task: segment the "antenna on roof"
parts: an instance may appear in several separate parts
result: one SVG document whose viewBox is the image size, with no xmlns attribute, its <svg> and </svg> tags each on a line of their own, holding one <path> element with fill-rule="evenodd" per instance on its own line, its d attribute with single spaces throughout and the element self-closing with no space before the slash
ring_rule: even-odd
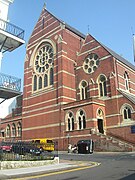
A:
<svg viewBox="0 0 135 180">
<path fill-rule="evenodd" d="M 88 26 L 88 33 L 89 35 L 89 31 L 90 29 L 88 24 Z"/>
<path fill-rule="evenodd" d="M 133 39 L 133 51 L 134 61 L 135 63 L 135 35 L 133 31 L 133 28 L 131 27 Z"/>
<path fill-rule="evenodd" d="M 134 61 L 135 63 L 135 34 L 133 34 L 133 49 Z"/>
</svg>

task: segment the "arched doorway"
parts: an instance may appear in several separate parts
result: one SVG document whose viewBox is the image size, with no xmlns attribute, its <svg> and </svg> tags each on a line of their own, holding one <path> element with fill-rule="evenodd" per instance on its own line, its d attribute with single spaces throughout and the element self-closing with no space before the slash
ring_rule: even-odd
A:
<svg viewBox="0 0 135 180">
<path fill-rule="evenodd" d="M 100 133 L 104 134 L 103 121 L 103 119 L 97 119 L 98 128 L 99 132 Z"/>
<path fill-rule="evenodd" d="M 105 134 L 104 133 L 104 120 L 103 111 L 100 109 L 98 109 L 97 114 L 97 125 L 99 133 Z"/>
</svg>

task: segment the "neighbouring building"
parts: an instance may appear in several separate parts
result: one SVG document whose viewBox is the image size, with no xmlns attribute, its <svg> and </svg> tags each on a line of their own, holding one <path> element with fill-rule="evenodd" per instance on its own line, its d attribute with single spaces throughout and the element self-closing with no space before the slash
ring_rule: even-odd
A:
<svg viewBox="0 0 135 180">
<path fill-rule="evenodd" d="M 0 119 L 0 140 L 9 140 L 17 138 L 20 139 L 22 136 L 22 116 L 21 118 L 22 110 L 21 112 L 22 105 L 22 101 L 18 100 L 22 97 L 21 86 L 21 79 L 13 76 L 2 73 L 1 68 L 2 57 L 3 59 L 6 52 L 12 53 L 15 49 L 19 47 L 25 43 L 24 38 L 24 30 L 10 22 L 8 16 L 8 12 L 9 6 L 15 1 L 13 0 L 0 0 L 0 116 L 1 118 L 6 116 L 6 118 Z M 12 110 L 14 106 L 15 108 L 16 109 Z M 16 103 L 15 101 L 14 97 L 15 99 L 16 97 Z"/>
<path fill-rule="evenodd" d="M 3 138 L 8 140 L 18 138 L 25 140 L 30 140 L 36 138 L 51 138 L 55 141 L 58 141 L 60 151 L 67 148 L 68 143 L 74 144 L 81 139 L 92 139 L 99 142 L 103 138 L 108 137 L 112 137 L 130 144 L 135 145 L 135 66 L 101 43 L 99 41 L 89 34 L 85 35 L 80 32 L 59 19 L 52 14 L 44 7 L 29 39 L 26 50 L 26 55 L 24 65 L 24 83 L 22 103 L 22 112 L 17 113 L 19 116 L 12 115 L 5 120 L 3 118 L 1 121 L 6 123 L 1 124 L 5 130 L 5 134 L 3 134 Z M 21 103 L 16 107 L 20 107 Z M 16 109 L 12 112 L 15 113 Z"/>
</svg>

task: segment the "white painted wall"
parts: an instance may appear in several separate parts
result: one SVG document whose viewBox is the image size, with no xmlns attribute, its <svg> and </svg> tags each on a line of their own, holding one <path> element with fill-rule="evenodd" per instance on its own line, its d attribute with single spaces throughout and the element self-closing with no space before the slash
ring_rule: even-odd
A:
<svg viewBox="0 0 135 180">
<path fill-rule="evenodd" d="M 12 4 L 14 0 L 0 0 L 0 19 L 2 19 L 6 21 L 8 20 L 8 9 L 11 2 Z"/>
</svg>

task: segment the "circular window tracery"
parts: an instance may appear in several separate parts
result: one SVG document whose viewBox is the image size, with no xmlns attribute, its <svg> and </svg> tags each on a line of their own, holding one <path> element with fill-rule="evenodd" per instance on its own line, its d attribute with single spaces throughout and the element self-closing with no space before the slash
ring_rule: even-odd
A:
<svg viewBox="0 0 135 180">
<path fill-rule="evenodd" d="M 98 55 L 94 53 L 92 53 L 88 55 L 85 59 L 83 64 L 83 68 L 86 73 L 90 74 L 94 72 L 98 67 L 100 62 L 99 59 Z"/>
<path fill-rule="evenodd" d="M 42 73 L 46 73 L 49 69 L 50 68 L 53 66 L 53 56 L 54 54 L 52 46 L 50 44 L 46 44 L 40 48 L 37 52 L 35 57 L 34 66 L 34 70 L 37 71 L 35 72 L 39 74 Z"/>
</svg>

